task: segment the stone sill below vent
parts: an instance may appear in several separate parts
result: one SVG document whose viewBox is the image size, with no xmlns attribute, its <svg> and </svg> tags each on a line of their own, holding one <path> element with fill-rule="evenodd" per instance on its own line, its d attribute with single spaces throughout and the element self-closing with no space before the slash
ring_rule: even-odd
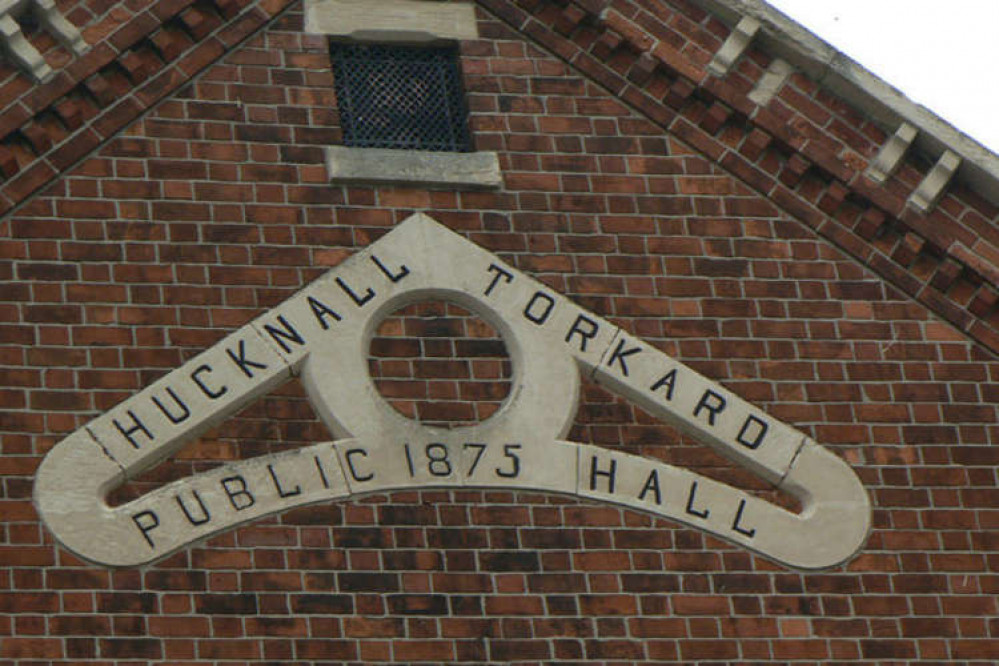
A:
<svg viewBox="0 0 999 666">
<path fill-rule="evenodd" d="M 332 183 L 367 185 L 394 185 L 465 189 L 499 189 L 503 184 L 497 152 L 454 153 L 339 146 L 331 146 L 326 148 L 326 159 L 328 174 Z"/>
</svg>

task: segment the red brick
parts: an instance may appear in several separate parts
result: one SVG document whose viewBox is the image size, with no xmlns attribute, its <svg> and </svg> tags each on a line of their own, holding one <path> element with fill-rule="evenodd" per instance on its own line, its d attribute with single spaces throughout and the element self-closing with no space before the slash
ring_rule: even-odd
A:
<svg viewBox="0 0 999 666">
<path fill-rule="evenodd" d="M 135 16 L 120 28 L 109 38 L 108 43 L 120 52 L 124 52 L 131 48 L 144 37 L 148 35 L 160 25 L 161 20 L 149 13 L 144 12 Z"/>
<path fill-rule="evenodd" d="M 19 658 L 34 659 L 44 658 L 53 659 L 60 659 L 64 656 L 61 639 L 29 638 L 6 637 L 0 649 L 0 656 L 11 659 Z"/>
<path fill-rule="evenodd" d="M 255 7 L 242 25 L 225 28 L 210 5 L 168 2 L 143 10 L 207 40 L 166 73 L 143 39 L 162 27 L 160 21 L 128 38 L 145 45 L 124 60 L 149 82 L 139 97 L 117 64 L 86 81 L 87 96 L 112 109 L 76 137 L 63 138 L 48 105 L 24 134 L 56 147 L 46 159 L 58 170 L 15 192 L 28 198 L 15 216 L 1 222 L 0 350 L 3 514 L 0 559 L 9 561 L 0 601 L 1 657 L 67 661 L 192 659 L 390 661 L 827 661 L 988 660 L 998 579 L 991 575 L 995 502 L 996 292 L 990 278 L 991 207 L 956 185 L 935 217 L 901 214 L 900 178 L 884 189 L 853 173 L 862 159 L 835 151 L 839 141 L 881 141 L 867 118 L 798 73 L 790 83 L 796 90 L 763 109 L 750 109 L 744 94 L 771 54 L 759 43 L 727 81 L 696 77 L 728 31 L 718 20 L 686 3 L 618 3 L 601 19 L 602 3 L 487 0 L 479 13 L 482 38 L 464 45 L 476 139 L 500 152 L 507 184 L 498 192 L 328 186 L 322 161 L 324 146 L 341 141 L 322 37 L 300 34 L 300 11 L 263 26 L 282 1 Z M 422 210 L 570 297 L 729 387 L 848 459 L 875 501 L 875 527 L 864 553 L 840 569 L 803 576 L 686 527 L 606 505 L 523 492 L 463 490 L 396 493 L 296 510 L 215 537 L 148 569 L 107 572 L 74 559 L 45 536 L 31 502 L 31 478 L 43 451 L 102 411 L 128 397 L 383 234 L 412 210 Z M 330 439 L 295 381 L 213 429 L 131 485 L 136 492 L 231 461 Z M 570 439 L 642 453 L 740 485 L 757 483 L 748 473 L 587 381 Z M 410 337 L 371 345 L 399 383 L 382 393 L 424 415 L 476 418 L 502 386 L 468 381 L 467 367 Z M 8 169 L 29 168 L 36 159 L 23 140 L 6 142 Z M 71 125 L 95 112 L 38 89 Z M 217 27 L 246 44 L 232 54 L 208 34 Z M 413 369 L 449 376 L 431 386 L 413 378 Z M 179 51 L 187 43 L 159 35 L 159 49 Z M 230 2 L 219 9 L 231 18 L 250 3 Z M 511 32 L 509 24 L 529 24 L 529 39 Z"/>
</svg>

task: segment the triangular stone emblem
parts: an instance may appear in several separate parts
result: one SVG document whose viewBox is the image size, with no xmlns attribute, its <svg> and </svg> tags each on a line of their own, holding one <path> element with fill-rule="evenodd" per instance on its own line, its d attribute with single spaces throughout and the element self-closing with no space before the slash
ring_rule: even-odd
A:
<svg viewBox="0 0 999 666">
<path fill-rule="evenodd" d="M 83 559 L 109 566 L 135 566 L 155 561 L 191 543 L 238 524 L 309 503 L 342 500 L 364 494 L 422 487 L 470 487 L 538 490 L 617 504 L 672 519 L 745 547 L 789 567 L 812 570 L 836 566 L 853 556 L 867 539 L 871 513 L 868 495 L 847 463 L 797 431 L 597 315 L 587 311 L 426 216 L 418 214 L 284 302 L 57 444 L 43 462 L 36 477 L 35 499 L 40 515 L 60 543 Z M 367 346 L 380 320 L 403 305 L 433 298 L 451 300 L 489 321 L 503 335 L 514 364 L 513 390 L 501 409 L 483 423 L 451 430 L 426 427 L 399 414 L 378 393 L 367 371 Z M 169 484 L 122 506 L 110 507 L 104 498 L 114 488 L 173 454 L 179 447 L 294 376 L 300 376 L 317 413 L 334 434 L 335 441 L 238 462 Z M 798 514 L 719 482 L 661 462 L 587 444 L 564 441 L 577 407 L 580 372 L 703 442 L 799 500 L 803 510 Z"/>
</svg>

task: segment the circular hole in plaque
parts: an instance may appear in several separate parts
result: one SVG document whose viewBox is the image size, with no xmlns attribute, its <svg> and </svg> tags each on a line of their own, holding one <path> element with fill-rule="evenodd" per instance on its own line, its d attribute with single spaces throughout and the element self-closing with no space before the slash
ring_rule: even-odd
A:
<svg viewBox="0 0 999 666">
<path fill-rule="evenodd" d="M 395 311 L 380 323 L 370 343 L 368 354 L 369 372 L 381 396 L 399 413 L 426 426 L 452 428 L 474 425 L 487 419 L 499 409 L 511 391 L 512 364 L 503 339 L 493 326 L 467 309 L 448 301 L 434 300 L 415 303 Z"/>
</svg>

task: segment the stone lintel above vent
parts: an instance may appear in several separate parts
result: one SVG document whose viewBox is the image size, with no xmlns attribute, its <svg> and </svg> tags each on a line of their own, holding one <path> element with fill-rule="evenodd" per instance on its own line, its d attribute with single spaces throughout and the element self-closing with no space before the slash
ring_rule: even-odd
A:
<svg viewBox="0 0 999 666">
<path fill-rule="evenodd" d="M 306 0 L 306 32 L 361 42 L 396 42 L 415 43 L 470 40 L 478 37 L 474 6 L 469 3 L 447 3 L 422 0 Z"/>
</svg>

